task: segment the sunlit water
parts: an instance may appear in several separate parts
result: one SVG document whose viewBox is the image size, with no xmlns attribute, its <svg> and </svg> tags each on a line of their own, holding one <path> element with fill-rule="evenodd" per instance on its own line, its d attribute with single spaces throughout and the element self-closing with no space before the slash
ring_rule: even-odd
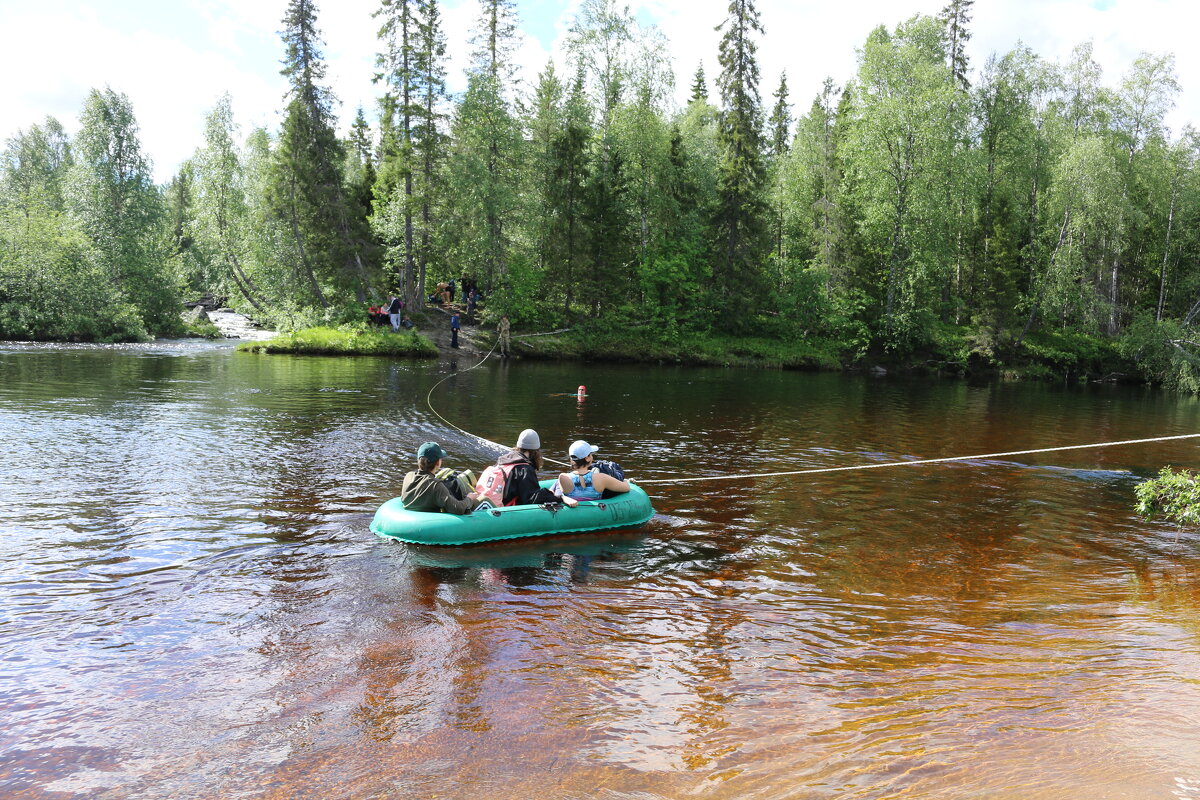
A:
<svg viewBox="0 0 1200 800">
<path fill-rule="evenodd" d="M 424 399 L 450 363 L 253 356 L 202 343 L 107 348 L 0 346 L 0 796 L 8 798 L 724 798 L 1200 798 L 1200 536 L 1132 516 L 1133 486 L 1164 464 L 1198 466 L 1196 444 L 1176 442 L 1014 459 L 653 488 L 658 517 L 640 530 L 457 549 L 417 548 L 375 538 L 367 529 L 374 507 L 396 493 L 418 443 L 437 438 L 460 464 L 480 468 L 495 454 L 434 418 Z M 533 424 L 554 455 L 584 437 L 640 478 L 755 472 L 992 452 L 1200 431 L 1197 401 L 1150 390 L 878 379 L 839 375 L 515 363 L 465 370 L 433 394 L 439 413 L 476 434 L 505 442 Z M 559 396 L 587 384 L 587 401 Z"/>
</svg>

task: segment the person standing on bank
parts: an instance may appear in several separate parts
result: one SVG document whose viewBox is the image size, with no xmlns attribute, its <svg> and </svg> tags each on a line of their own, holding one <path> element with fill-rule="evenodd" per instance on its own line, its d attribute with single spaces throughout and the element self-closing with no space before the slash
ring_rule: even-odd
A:
<svg viewBox="0 0 1200 800">
<path fill-rule="evenodd" d="M 542 488 L 538 482 L 537 473 L 543 466 L 543 461 L 540 451 L 540 438 L 537 432 L 531 429 L 525 429 L 519 436 L 515 447 L 497 460 L 497 466 L 505 470 L 507 474 L 502 502 L 503 505 L 517 505 L 551 503 L 557 503 L 558 499 L 552 490 Z"/>
<path fill-rule="evenodd" d="M 593 466 L 594 454 L 599 448 L 581 440 L 576 440 L 568 450 L 574 468 L 569 472 L 559 474 L 559 483 L 565 496 L 582 501 L 602 499 L 605 490 L 616 494 L 628 492 L 630 487 L 628 482 L 606 474 Z"/>
<path fill-rule="evenodd" d="M 418 450 L 418 469 L 406 474 L 403 481 L 400 499 L 406 509 L 414 511 L 431 512 L 443 511 L 460 515 L 469 513 L 477 506 L 478 496 L 475 492 L 468 493 L 465 500 L 460 500 L 454 497 L 445 483 L 438 479 L 435 474 L 442 466 L 442 461 L 448 454 L 435 442 L 425 442 Z"/>
<path fill-rule="evenodd" d="M 454 311 L 451 316 L 450 325 L 452 335 L 451 346 L 453 348 L 459 348 L 458 338 L 460 327 L 460 320 L 458 311 Z"/>
<path fill-rule="evenodd" d="M 389 294 L 387 304 L 385 307 L 385 312 L 388 316 L 393 332 L 398 332 L 400 327 L 402 310 L 404 306 L 404 301 L 398 297 Z"/>
<path fill-rule="evenodd" d="M 505 358 L 509 357 L 511 345 L 510 330 L 511 332 L 510 322 L 507 315 L 502 315 L 497 328 L 500 352 L 501 356 Z"/>
</svg>

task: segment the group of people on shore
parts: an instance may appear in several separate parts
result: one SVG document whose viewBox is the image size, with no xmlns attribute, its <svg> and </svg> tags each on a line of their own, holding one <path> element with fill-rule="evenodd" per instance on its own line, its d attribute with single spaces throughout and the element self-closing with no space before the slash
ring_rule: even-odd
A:
<svg viewBox="0 0 1200 800">
<path fill-rule="evenodd" d="M 381 325 L 391 325 L 393 332 L 399 332 L 401 328 L 411 330 L 415 326 L 409 315 L 403 312 L 405 305 L 404 300 L 393 294 L 389 294 L 385 302 L 379 306 L 372 306 L 368 308 L 368 318 L 371 323 Z"/>
<path fill-rule="evenodd" d="M 400 497 L 407 510 L 468 514 L 486 500 L 494 506 L 558 503 L 565 497 L 575 501 L 599 500 L 608 493 L 617 494 L 628 492 L 631 487 L 627 481 L 606 473 L 595 466 L 594 455 L 599 448 L 581 440 L 574 442 L 568 450 L 573 469 L 559 475 L 556 488 L 542 488 L 536 475 L 543 466 L 540 437 L 535 430 L 527 429 L 520 434 L 514 447 L 497 459 L 496 464 L 484 470 L 474 490 L 459 498 L 446 481 L 438 475 L 448 454 L 437 442 L 426 442 L 417 450 L 418 468 L 404 476 Z"/>
</svg>

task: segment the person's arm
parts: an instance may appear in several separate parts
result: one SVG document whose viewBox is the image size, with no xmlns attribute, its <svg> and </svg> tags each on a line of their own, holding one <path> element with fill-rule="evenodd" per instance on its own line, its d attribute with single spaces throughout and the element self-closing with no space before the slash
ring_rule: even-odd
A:
<svg viewBox="0 0 1200 800">
<path fill-rule="evenodd" d="M 478 503 L 477 495 L 473 492 L 467 495 L 467 499 L 461 500 L 454 497 L 444 483 L 438 481 L 435 488 L 435 499 L 439 507 L 446 512 L 460 515 L 470 513 Z"/>
<path fill-rule="evenodd" d="M 593 486 L 600 491 L 611 491 L 615 493 L 624 493 L 630 491 L 629 483 L 602 472 L 597 469 L 593 473 Z"/>
<path fill-rule="evenodd" d="M 573 489 L 573 483 L 568 473 L 561 473 L 558 479 L 564 495 L 570 493 Z"/>
</svg>

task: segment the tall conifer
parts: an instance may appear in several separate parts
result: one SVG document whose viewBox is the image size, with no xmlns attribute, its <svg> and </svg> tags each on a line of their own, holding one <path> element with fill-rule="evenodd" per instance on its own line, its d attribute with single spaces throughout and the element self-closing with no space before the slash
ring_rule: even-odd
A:
<svg viewBox="0 0 1200 800">
<path fill-rule="evenodd" d="M 718 57 L 723 70 L 718 79 L 722 105 L 719 120 L 719 197 L 715 223 L 718 241 L 714 270 L 720 305 L 730 312 L 747 296 L 753 296 L 761 279 L 765 239 L 764 232 L 765 209 L 764 190 L 766 173 L 763 156 L 762 115 L 755 36 L 763 31 L 753 0 L 730 0 Z M 747 316 L 739 313 L 725 313 L 723 321 L 726 326 L 735 327 Z"/>
<path fill-rule="evenodd" d="M 343 150 L 333 128 L 332 93 L 322 83 L 325 76 L 320 35 L 316 25 L 317 8 L 313 0 L 290 0 L 283 22 L 281 36 L 287 48 L 281 73 L 290 79 L 289 101 L 277 151 L 272 191 L 275 207 L 291 229 L 299 259 L 299 269 L 315 300 L 326 308 L 330 304 L 320 280 L 353 290 L 359 302 L 365 302 L 369 276 L 362 257 L 368 241 L 365 225 L 365 209 L 351 208 L 343 187 Z"/>
</svg>

